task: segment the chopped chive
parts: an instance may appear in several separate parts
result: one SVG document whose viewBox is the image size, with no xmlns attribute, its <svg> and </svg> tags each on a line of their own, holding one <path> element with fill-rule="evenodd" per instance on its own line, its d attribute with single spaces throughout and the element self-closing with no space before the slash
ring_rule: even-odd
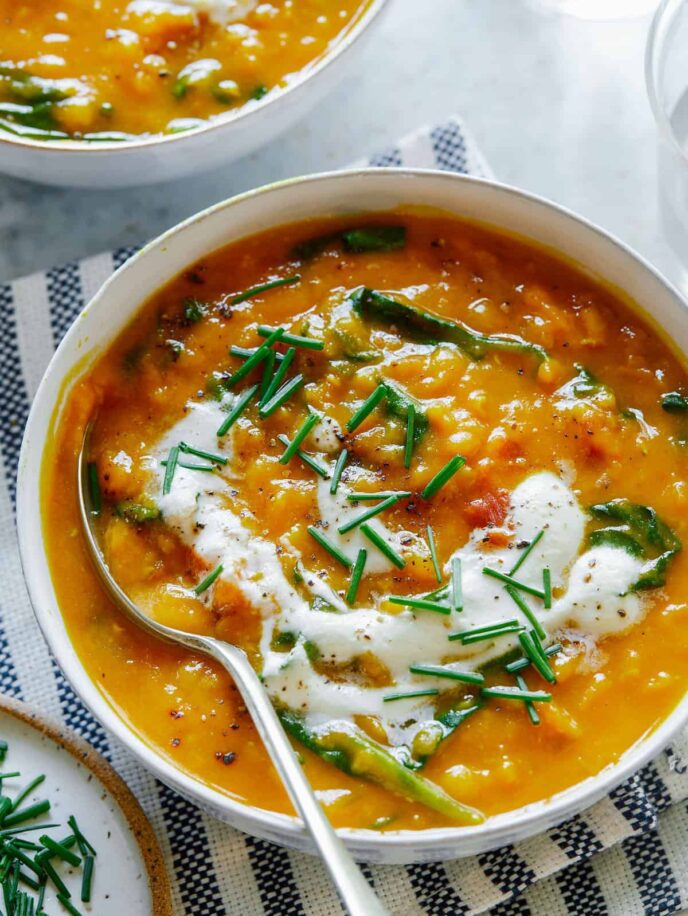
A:
<svg viewBox="0 0 688 916">
<path fill-rule="evenodd" d="M 330 488 L 330 492 L 333 496 L 336 494 L 341 478 L 345 466 L 348 458 L 348 451 L 345 447 L 340 453 L 338 457 L 334 469 Z"/>
<path fill-rule="evenodd" d="M 314 350 L 324 350 L 324 342 L 308 337 L 292 334 L 286 331 L 281 338 L 283 343 L 297 347 Z M 270 327 L 262 325 L 258 327 L 258 333 L 262 336 L 266 337 L 274 330 Z"/>
<path fill-rule="evenodd" d="M 493 631 L 469 636 L 461 640 L 462 645 L 471 645 L 475 643 L 485 641 L 491 639 L 497 639 L 505 635 L 512 633 L 517 633 L 521 631 L 523 627 L 515 627 L 502 630 Z"/>
<path fill-rule="evenodd" d="M 325 480 L 328 476 L 328 469 L 324 467 L 309 455 L 299 449 L 298 449 L 295 454 L 312 470 Z M 280 434 L 276 437 L 281 443 L 287 446 L 290 446 L 290 441 L 287 436 Z"/>
<path fill-rule="evenodd" d="M 6 828 L 10 828 L 23 823 L 28 820 L 36 818 L 50 810 L 50 803 L 47 799 L 43 801 L 38 802 L 23 809 L 10 814 L 3 822 L 3 834 Z"/>
<path fill-rule="evenodd" d="M 196 471 L 209 472 L 213 472 L 217 469 L 215 465 L 205 465 L 182 461 L 180 458 L 177 462 L 177 467 Z M 162 460 L 161 465 L 165 467 L 169 464 L 167 460 Z"/>
<path fill-rule="evenodd" d="M 57 823 L 46 823 L 27 827 L 23 826 L 19 827 L 14 827 L 10 829 L 0 829 L 0 839 L 3 839 L 9 836 L 12 836 L 38 830 L 43 830 L 54 827 L 61 826 Z"/>
<path fill-rule="evenodd" d="M 301 280 L 301 275 L 296 274 L 290 276 L 271 281 L 251 287 L 241 293 L 236 295 L 230 299 L 230 304 L 235 305 L 239 304 L 254 296 L 270 290 L 276 288 L 297 283 Z M 269 333 L 267 336 L 272 333 L 273 329 L 268 329 Z"/>
<path fill-rule="evenodd" d="M 450 596 L 450 584 L 445 584 L 430 592 L 420 596 L 428 600 L 441 601 L 447 601 Z"/>
<path fill-rule="evenodd" d="M 262 379 L 260 384 L 259 397 L 259 403 L 262 400 L 270 386 L 274 374 L 276 359 L 276 355 L 274 350 L 270 349 L 264 361 L 264 365 Z"/>
<path fill-rule="evenodd" d="M 430 696 L 437 696 L 440 691 L 436 688 L 429 688 L 420 690 L 394 694 L 390 694 L 383 697 L 383 702 L 390 702 L 398 700 Z"/>
<path fill-rule="evenodd" d="M 6 848 L 9 851 L 11 851 L 11 855 L 40 877 L 42 874 L 42 870 L 39 864 L 33 861 L 18 848 L 17 849 L 15 843 L 9 843 Z M 76 863 L 79 864 L 80 860 Z"/>
<path fill-rule="evenodd" d="M 0 739 L 0 762 L 4 762 L 8 751 L 8 743 L 5 739 Z"/>
<path fill-rule="evenodd" d="M 552 595 L 551 572 L 550 567 L 545 567 L 543 570 L 543 579 L 544 605 L 545 609 L 552 609 Z"/>
<path fill-rule="evenodd" d="M 366 523 L 360 525 L 360 531 L 399 569 L 405 567 L 405 561 L 380 534 L 373 529 Z"/>
<path fill-rule="evenodd" d="M 14 839 L 10 841 L 11 845 L 19 848 L 32 850 L 33 851 L 40 851 L 41 847 L 37 844 L 19 837 L 15 837 Z"/>
<path fill-rule="evenodd" d="M 536 655 L 536 659 L 533 659 L 533 665 L 543 678 L 551 684 L 557 684 L 557 678 L 546 653 L 542 642 L 535 631 L 531 630 L 529 634 L 532 640 Z"/>
<path fill-rule="evenodd" d="M 195 586 L 194 592 L 198 597 L 207 590 L 223 572 L 223 564 L 218 564 L 200 583 Z"/>
<path fill-rule="evenodd" d="M 496 686 L 494 687 L 484 687 L 480 690 L 483 696 L 496 698 L 535 702 L 550 702 L 553 696 L 549 693 L 544 691 L 532 691 L 503 686 Z"/>
<path fill-rule="evenodd" d="M 81 911 L 76 908 L 71 902 L 67 896 L 63 894 L 57 894 L 57 899 L 70 915 L 71 916 L 82 916 Z"/>
<path fill-rule="evenodd" d="M 510 673 L 515 673 L 525 669 L 531 664 L 530 658 L 519 658 L 509 663 L 505 666 L 505 670 Z M 543 650 L 544 654 L 548 658 L 562 650 L 561 644 L 557 643 Z"/>
<path fill-rule="evenodd" d="M 422 498 L 427 500 L 433 497 L 448 481 L 453 475 L 465 465 L 466 460 L 463 456 L 457 455 L 452 458 L 429 482 L 421 492 Z"/>
<path fill-rule="evenodd" d="M 393 604 L 415 609 L 432 611 L 446 615 L 451 614 L 451 608 L 447 605 L 434 601 L 423 598 L 419 598 L 400 596 L 389 596 L 387 600 Z"/>
<path fill-rule="evenodd" d="M 7 848 L 4 848 L 0 862 L 0 880 L 3 884 L 12 865 L 12 857 Z"/>
<path fill-rule="evenodd" d="M 166 496 L 170 492 L 178 460 L 179 452 L 179 446 L 172 446 L 169 452 L 163 483 L 162 493 Z"/>
<path fill-rule="evenodd" d="M 542 661 L 544 662 L 551 673 L 554 680 L 556 683 L 556 679 L 549 663 L 548 657 L 546 653 L 543 640 L 535 629 L 531 629 L 530 634 L 533 640 L 533 642 Z"/>
<path fill-rule="evenodd" d="M 11 887 L 9 881 L 4 880 L 2 884 L 4 902 L 6 911 L 9 915 L 13 912 L 14 906 L 13 896 L 11 891 Z"/>
<path fill-rule="evenodd" d="M 12 811 L 16 810 L 27 797 L 40 785 L 45 781 L 45 775 L 40 775 L 30 782 L 16 797 L 12 802 L 11 807 Z"/>
<path fill-rule="evenodd" d="M 284 331 L 282 328 L 278 328 L 259 346 L 251 356 L 247 358 L 243 365 L 227 379 L 226 385 L 230 387 L 234 385 L 248 374 L 264 360 L 268 358 L 268 354 L 273 344 L 280 340 Z"/>
<path fill-rule="evenodd" d="M 40 886 L 36 903 L 36 916 L 43 916 L 42 911 L 47 881 L 47 878 L 44 877 L 40 885 Z"/>
<path fill-rule="evenodd" d="M 245 390 L 239 397 L 223 422 L 217 431 L 216 435 L 219 438 L 225 435 L 233 425 L 246 408 L 258 389 L 257 384 Z"/>
<path fill-rule="evenodd" d="M 179 442 L 179 448 L 181 452 L 205 459 L 212 462 L 223 466 L 227 464 L 228 460 L 225 456 L 211 452 L 205 451 L 191 446 L 184 442 Z"/>
<path fill-rule="evenodd" d="M 53 866 L 48 857 L 41 853 L 39 853 L 37 857 L 40 861 L 41 866 L 58 891 L 58 900 L 61 893 L 67 900 L 72 895 Z"/>
<path fill-rule="evenodd" d="M 287 351 L 283 359 L 277 369 L 264 395 L 260 398 L 259 405 L 261 407 L 270 400 L 281 385 L 292 362 L 296 354 L 296 348 L 290 347 Z"/>
<path fill-rule="evenodd" d="M 232 345 L 229 350 L 230 355 L 245 359 L 250 357 L 260 348 L 246 348 L 234 345 Z M 284 355 L 276 351 L 272 351 L 274 354 L 275 360 L 278 364 L 284 359 Z"/>
<path fill-rule="evenodd" d="M 23 882 L 33 890 L 38 891 L 40 887 L 39 882 L 28 875 L 24 872 L 20 871 L 18 874 L 19 881 Z M 24 912 L 23 916 L 26 916 L 26 914 L 31 914 L 36 911 L 31 911 L 27 908 Z M 15 914 L 19 912 L 15 910 Z"/>
<path fill-rule="evenodd" d="M 287 464 L 296 453 L 315 425 L 321 420 L 321 416 L 316 413 L 311 413 L 304 421 L 302 425 L 278 461 L 282 464 Z"/>
<path fill-rule="evenodd" d="M 501 623 L 465 631 L 456 632 L 449 634 L 448 639 L 451 641 L 459 640 L 464 644 L 480 641 L 497 637 L 511 633 L 515 633 L 523 631 L 523 627 L 518 620 L 513 619 Z"/>
<path fill-rule="evenodd" d="M 463 608 L 462 570 L 462 566 L 460 557 L 452 557 L 451 564 L 451 589 L 453 609 L 457 612 L 461 612 Z"/>
<path fill-rule="evenodd" d="M 400 500 L 411 496 L 412 495 L 411 491 L 384 491 L 386 492 L 372 493 L 354 493 L 348 494 L 347 499 L 353 502 L 374 501 L 386 499 L 393 496 Z"/>
<path fill-rule="evenodd" d="M 90 902 L 93 875 L 95 859 L 92 855 L 87 855 L 84 860 L 84 864 L 82 877 L 81 894 L 81 901 L 86 903 Z"/>
<path fill-rule="evenodd" d="M 469 684 L 482 685 L 485 679 L 483 675 L 478 672 L 467 672 L 457 670 L 448 666 L 414 664 L 409 667 L 409 671 L 412 673 L 437 677 L 460 681 Z"/>
<path fill-rule="evenodd" d="M 380 383 L 347 422 L 346 427 L 349 432 L 353 432 L 367 417 L 375 408 L 387 395 L 387 388 L 384 384 Z"/>
<path fill-rule="evenodd" d="M 475 628 L 469 631 L 464 631 L 464 635 L 471 635 L 483 632 L 504 629 L 515 629 L 513 628 L 523 629 L 522 625 L 517 619 L 513 618 L 505 621 L 501 621 L 493 624 L 487 624 L 483 626 Z"/>
<path fill-rule="evenodd" d="M 68 818 L 67 822 L 75 837 L 83 856 L 87 853 L 95 857 L 97 854 L 95 849 L 80 829 L 75 817 L 73 815 Z"/>
<path fill-rule="evenodd" d="M 320 531 L 313 526 L 309 526 L 307 530 L 317 543 L 336 560 L 348 569 L 354 565 L 352 561 L 333 543 Z"/>
<path fill-rule="evenodd" d="M 537 651 L 533 643 L 530 633 L 518 633 L 518 639 L 522 647 L 524 657 L 518 658 L 504 666 L 504 670 L 509 672 L 509 674 L 516 674 L 517 671 L 522 671 L 526 668 L 529 668 L 533 663 L 533 658 Z"/>
<path fill-rule="evenodd" d="M 377 505 L 371 507 L 342 525 L 338 529 L 339 533 L 343 534 L 349 531 L 395 505 L 399 501 L 397 496 L 390 496 Z"/>
<path fill-rule="evenodd" d="M 420 596 L 428 600 L 441 601 L 448 601 L 450 597 L 450 584 L 445 584 L 429 593 Z"/>
<path fill-rule="evenodd" d="M 89 462 L 87 467 L 88 473 L 89 491 L 91 503 L 91 513 L 96 516 L 100 514 L 102 506 L 102 500 L 98 474 L 97 464 L 94 462 Z"/>
<path fill-rule="evenodd" d="M 367 549 L 361 548 L 358 553 L 356 561 L 354 566 L 350 583 L 346 596 L 346 600 L 350 605 L 354 604 L 360 582 L 362 578 L 367 558 Z"/>
<path fill-rule="evenodd" d="M 535 726 L 540 725 L 540 717 L 533 702 L 526 699 L 525 704 L 526 710 L 531 722 Z M 527 684 L 521 675 L 517 673 L 516 678 L 518 688 L 522 691 L 527 691 Z"/>
<path fill-rule="evenodd" d="M 505 589 L 514 602 L 519 608 L 531 625 L 541 639 L 546 638 L 546 633 L 537 617 L 521 595 L 514 587 L 509 585 Z"/>
<path fill-rule="evenodd" d="M 511 586 L 518 591 L 522 591 L 540 598 L 545 599 L 544 591 L 533 587 L 514 579 L 510 576 L 488 567 L 483 567 L 483 574 L 497 579 Z"/>
<path fill-rule="evenodd" d="M 15 837 L 7 842 L 5 845 L 6 848 L 13 847 L 11 848 L 27 849 L 33 851 L 41 851 L 41 846 L 28 840 L 25 840 L 20 837 Z M 2 867 L 2 860 L 0 860 L 0 867 Z"/>
<path fill-rule="evenodd" d="M 304 382 L 304 376 L 299 373 L 277 390 L 270 400 L 268 400 L 261 408 L 259 405 L 259 416 L 264 419 L 272 414 L 280 407 L 301 387 Z"/>
<path fill-rule="evenodd" d="M 434 534 L 432 527 L 428 524 L 427 529 L 427 536 L 434 572 L 438 583 L 442 583 L 442 576 L 438 560 L 436 545 Z"/>
<path fill-rule="evenodd" d="M 556 678 L 546 657 L 543 650 L 541 650 L 539 644 L 530 633 L 519 633 L 518 636 L 521 646 L 526 656 L 542 677 L 550 683 L 556 683 Z"/>
<path fill-rule="evenodd" d="M 10 894 L 12 899 L 16 898 L 18 884 L 19 870 L 19 864 L 15 861 L 12 866 L 12 874 L 10 886 Z"/>
<path fill-rule="evenodd" d="M 42 835 L 39 840 L 43 846 L 52 853 L 75 867 L 81 865 L 81 858 L 74 853 L 68 848 L 47 835 Z"/>
<path fill-rule="evenodd" d="M 78 843 L 76 836 L 72 834 L 57 841 L 61 845 L 70 850 L 74 845 Z M 17 840 L 12 841 L 16 844 Z"/>
<path fill-rule="evenodd" d="M 407 470 L 411 465 L 414 442 L 415 424 L 415 405 L 410 401 L 407 413 L 407 423 L 404 453 L 404 466 Z"/>
<path fill-rule="evenodd" d="M 530 542 L 527 547 L 525 547 L 514 565 L 511 569 L 509 573 L 510 576 L 514 576 L 517 571 L 523 564 L 532 551 L 542 538 L 545 532 L 542 528 Z"/>
</svg>

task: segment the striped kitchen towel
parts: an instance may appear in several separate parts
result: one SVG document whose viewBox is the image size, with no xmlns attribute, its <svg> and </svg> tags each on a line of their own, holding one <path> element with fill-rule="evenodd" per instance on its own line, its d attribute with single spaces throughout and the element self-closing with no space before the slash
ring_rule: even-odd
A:
<svg viewBox="0 0 688 916">
<path fill-rule="evenodd" d="M 105 279 L 131 255 L 131 250 L 105 254 L 36 274 L 0 288 L 0 584 L 0 691 L 33 703 L 77 731 L 109 759 L 137 795 L 158 834 L 170 872 L 176 914 L 182 916 L 335 916 L 342 913 L 321 865 L 315 859 L 251 838 L 208 816 L 150 776 L 87 713 L 51 657 L 35 623 L 21 574 L 13 517 L 16 468 L 22 433 L 31 401 L 51 353 L 76 315 Z M 370 867 L 367 871 L 386 907 L 397 916 L 452 916 L 475 913 L 599 916 L 603 914 L 669 916 L 688 902 L 688 737 L 683 737 L 651 764 L 581 816 L 531 840 L 468 859 L 429 865 Z M 487 176 L 490 172 L 461 122 L 455 119 L 420 132 L 368 160 L 374 166 L 432 167 Z"/>
</svg>

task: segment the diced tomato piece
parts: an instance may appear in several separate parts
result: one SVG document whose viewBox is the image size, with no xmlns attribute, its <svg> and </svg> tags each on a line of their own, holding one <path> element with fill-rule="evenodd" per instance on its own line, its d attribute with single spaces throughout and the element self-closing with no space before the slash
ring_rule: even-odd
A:
<svg viewBox="0 0 688 916">
<path fill-rule="evenodd" d="M 509 492 L 502 489 L 497 489 L 469 502 L 465 508 L 466 519 L 474 527 L 479 528 L 491 526 L 497 527 L 502 525 L 506 517 L 509 504 Z"/>
</svg>

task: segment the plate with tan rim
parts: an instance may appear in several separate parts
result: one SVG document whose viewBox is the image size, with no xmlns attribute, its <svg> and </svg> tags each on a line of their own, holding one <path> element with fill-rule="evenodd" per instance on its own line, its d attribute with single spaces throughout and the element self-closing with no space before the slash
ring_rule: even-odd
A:
<svg viewBox="0 0 688 916">
<path fill-rule="evenodd" d="M 50 800 L 50 812 L 22 825 L 32 828 L 43 823 L 60 825 L 47 830 L 34 829 L 22 837 L 38 844 L 44 833 L 59 842 L 71 833 L 67 820 L 73 814 L 80 830 L 96 851 L 90 902 L 81 903 L 82 869 L 56 858 L 49 861 L 71 894 L 71 903 L 79 913 L 105 916 L 172 916 L 172 908 L 169 882 L 158 841 L 142 809 L 129 789 L 108 763 L 88 744 L 69 730 L 49 720 L 29 705 L 0 696 L 0 739 L 7 744 L 7 753 L 0 767 L 0 774 L 19 772 L 20 776 L 3 780 L 4 791 L 13 799 L 38 776 L 45 775 L 45 780 L 28 794 L 20 809 L 46 799 Z M 44 908 L 46 913 L 68 912 L 57 899 L 56 890 L 49 881 L 46 889 Z M 28 886 L 20 882 L 19 889 L 35 895 Z"/>
</svg>

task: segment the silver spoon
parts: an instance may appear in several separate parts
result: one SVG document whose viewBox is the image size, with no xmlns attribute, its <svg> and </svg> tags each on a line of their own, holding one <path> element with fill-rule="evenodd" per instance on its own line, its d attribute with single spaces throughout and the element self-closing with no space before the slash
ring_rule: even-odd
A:
<svg viewBox="0 0 688 916">
<path fill-rule="evenodd" d="M 232 677 L 255 724 L 296 810 L 301 816 L 315 843 L 345 906 L 351 916 L 388 916 L 388 911 L 383 907 L 333 828 L 318 801 L 299 763 L 265 689 L 243 649 L 212 637 L 190 633 L 157 622 L 142 612 L 119 586 L 109 570 L 92 525 L 94 514 L 91 503 L 86 454 L 91 426 L 86 429 L 78 459 L 78 500 L 83 530 L 91 557 L 106 589 L 115 603 L 130 620 L 149 633 L 169 642 L 212 657 L 224 667 Z"/>
</svg>

